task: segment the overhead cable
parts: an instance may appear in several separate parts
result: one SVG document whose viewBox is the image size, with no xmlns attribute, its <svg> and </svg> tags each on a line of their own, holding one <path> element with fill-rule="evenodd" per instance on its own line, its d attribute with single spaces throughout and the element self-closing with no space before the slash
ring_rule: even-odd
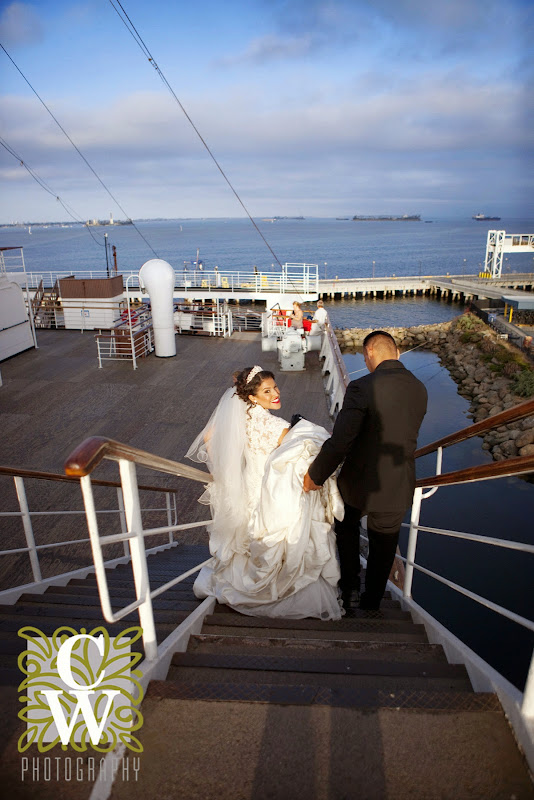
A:
<svg viewBox="0 0 534 800">
<path fill-rule="evenodd" d="M 283 268 L 280 260 L 252 217 L 238 193 L 227 176 L 210 148 L 171 86 L 139 33 L 119 0 L 108 0 L 140 48 L 144 55 L 152 66 L 177 103 L 213 161 L 259 235 L 280 267 Z M 118 4 L 120 11 L 117 7 Z"/>
<path fill-rule="evenodd" d="M 110 197 L 125 216 L 128 222 L 131 223 L 137 232 L 141 237 L 154 255 L 158 258 L 158 254 L 154 250 L 150 244 L 118 201 L 74 142 L 47 105 L 14 61 L 2 44 L 0 42 L 0 47 L 12 63 L 21 76 L 44 107 L 76 151 Z"/>
<path fill-rule="evenodd" d="M 100 246 L 104 247 L 105 243 L 99 241 L 93 234 L 90 228 L 85 222 L 60 196 L 56 194 L 36 172 L 24 161 L 2 137 L 0 137 L 0 145 L 6 150 L 19 162 L 20 166 L 24 167 L 30 175 L 43 189 L 57 200 L 71 218 L 77 222 L 82 223 L 96 243 Z"/>
</svg>

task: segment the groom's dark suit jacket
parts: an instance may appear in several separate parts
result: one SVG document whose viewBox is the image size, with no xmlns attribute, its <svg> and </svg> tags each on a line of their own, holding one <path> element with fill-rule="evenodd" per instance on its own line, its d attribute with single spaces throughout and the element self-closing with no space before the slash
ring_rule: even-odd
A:
<svg viewBox="0 0 534 800">
<path fill-rule="evenodd" d="M 406 510 L 411 505 L 415 483 L 415 466 L 413 456 L 421 423 L 426 412 L 427 392 L 423 384 L 398 360 L 386 360 L 379 364 L 374 372 L 350 383 L 346 391 L 343 406 L 337 417 L 331 438 L 327 440 L 309 469 L 310 478 L 321 486 L 344 459 L 337 481 L 344 502 L 364 512 L 375 511 L 389 512 Z"/>
</svg>

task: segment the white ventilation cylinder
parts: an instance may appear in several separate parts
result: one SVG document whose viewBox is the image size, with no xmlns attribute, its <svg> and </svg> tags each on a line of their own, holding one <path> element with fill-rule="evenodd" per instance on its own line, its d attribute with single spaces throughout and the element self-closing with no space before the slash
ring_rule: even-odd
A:
<svg viewBox="0 0 534 800">
<path fill-rule="evenodd" d="M 175 278 L 174 270 L 168 262 L 160 259 L 151 259 L 142 266 L 139 272 L 139 279 L 141 287 L 147 290 L 150 297 L 156 357 L 170 357 L 176 355 L 176 345 L 173 315 L 173 294 Z"/>
</svg>

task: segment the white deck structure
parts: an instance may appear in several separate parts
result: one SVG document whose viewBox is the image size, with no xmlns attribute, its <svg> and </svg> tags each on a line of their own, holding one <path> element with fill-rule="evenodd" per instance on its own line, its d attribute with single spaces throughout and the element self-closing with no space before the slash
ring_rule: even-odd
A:
<svg viewBox="0 0 534 800">
<path fill-rule="evenodd" d="M 485 273 L 494 278 L 500 278 L 502 273 L 503 253 L 520 253 L 531 252 L 534 256 L 534 234 L 508 234 L 503 230 L 489 230 L 487 240 L 485 262 Z"/>
</svg>

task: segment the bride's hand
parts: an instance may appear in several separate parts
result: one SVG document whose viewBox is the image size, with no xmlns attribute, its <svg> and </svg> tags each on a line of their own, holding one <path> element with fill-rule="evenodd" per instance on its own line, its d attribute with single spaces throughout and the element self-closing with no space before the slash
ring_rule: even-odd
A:
<svg viewBox="0 0 534 800">
<path fill-rule="evenodd" d="M 322 488 L 321 486 L 314 483 L 310 476 L 308 472 L 306 472 L 303 482 L 303 488 L 304 492 L 314 491 Z"/>
</svg>

